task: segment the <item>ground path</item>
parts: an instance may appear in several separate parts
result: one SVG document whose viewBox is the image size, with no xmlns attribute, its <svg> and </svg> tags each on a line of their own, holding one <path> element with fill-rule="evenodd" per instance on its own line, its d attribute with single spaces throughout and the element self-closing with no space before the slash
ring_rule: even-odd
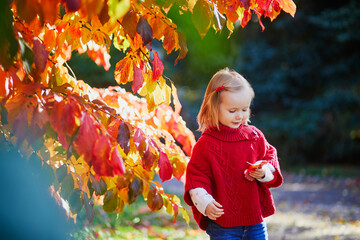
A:
<svg viewBox="0 0 360 240">
<path fill-rule="evenodd" d="M 277 209 L 276 214 L 266 219 L 268 226 L 269 240 L 360 240 L 360 178 L 350 178 L 318 177 L 304 176 L 297 174 L 284 173 L 285 183 L 279 188 L 271 190 L 276 204 Z M 183 186 L 178 182 L 175 183 L 170 181 L 170 183 L 164 183 L 163 186 L 170 191 L 182 196 Z M 204 239 L 208 239 L 204 233 Z"/>
</svg>

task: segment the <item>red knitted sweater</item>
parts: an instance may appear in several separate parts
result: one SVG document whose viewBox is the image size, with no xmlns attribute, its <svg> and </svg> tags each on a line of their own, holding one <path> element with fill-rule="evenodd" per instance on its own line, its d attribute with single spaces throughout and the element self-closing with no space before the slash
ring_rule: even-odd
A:
<svg viewBox="0 0 360 240">
<path fill-rule="evenodd" d="M 235 129 L 220 125 L 220 131 L 216 128 L 212 128 L 204 131 L 194 147 L 189 163 L 187 167 L 184 199 L 187 204 L 192 207 L 194 217 L 201 229 L 206 230 L 209 219 L 203 215 L 197 210 L 192 201 L 189 192 L 190 189 L 202 187 L 210 194 L 223 206 L 224 214 L 215 222 L 224 227 L 228 227 L 252 225 L 262 222 L 264 217 L 272 215 L 275 211 L 274 201 L 268 188 L 281 186 L 283 180 L 278 162 L 276 149 L 267 142 L 262 132 L 253 126 L 247 125 L 243 125 Z M 249 163 L 254 163 L 259 160 L 266 160 L 276 168 L 274 175 L 276 180 L 268 183 L 262 183 L 258 181 L 250 181 L 245 178 L 244 171 L 249 167 Z"/>
</svg>

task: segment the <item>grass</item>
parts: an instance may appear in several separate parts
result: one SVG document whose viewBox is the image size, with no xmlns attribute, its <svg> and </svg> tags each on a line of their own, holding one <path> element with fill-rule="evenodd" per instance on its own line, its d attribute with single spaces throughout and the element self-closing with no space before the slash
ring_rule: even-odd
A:
<svg viewBox="0 0 360 240">
<path fill-rule="evenodd" d="M 175 223 L 173 223 L 173 216 L 167 213 L 163 210 L 156 212 L 151 212 L 147 206 L 145 201 L 140 197 L 135 203 L 126 206 L 121 214 L 113 213 L 105 213 L 100 206 L 95 207 L 96 215 L 91 225 L 86 219 L 83 209 L 78 216 L 76 228 L 70 237 L 71 240 L 112 239 L 132 239 L 136 240 L 157 239 L 167 239 L 172 240 L 181 239 L 188 240 L 193 239 L 195 240 L 206 239 L 207 237 L 206 233 L 198 229 L 196 224 L 192 218 L 189 225 L 187 225 L 180 212 Z"/>
</svg>

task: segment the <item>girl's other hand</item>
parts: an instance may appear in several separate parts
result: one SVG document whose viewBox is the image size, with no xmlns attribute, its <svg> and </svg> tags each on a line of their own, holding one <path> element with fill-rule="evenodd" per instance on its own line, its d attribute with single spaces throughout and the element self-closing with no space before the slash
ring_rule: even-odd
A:
<svg viewBox="0 0 360 240">
<path fill-rule="evenodd" d="M 254 178 L 257 179 L 263 178 L 265 176 L 265 172 L 261 167 L 260 169 L 256 169 L 252 171 L 249 171 L 249 175 Z"/>
<path fill-rule="evenodd" d="M 224 214 L 224 212 L 221 204 L 214 200 L 215 201 L 213 201 L 207 205 L 206 210 L 205 208 L 205 213 L 211 220 L 215 220 L 219 217 Z"/>
</svg>

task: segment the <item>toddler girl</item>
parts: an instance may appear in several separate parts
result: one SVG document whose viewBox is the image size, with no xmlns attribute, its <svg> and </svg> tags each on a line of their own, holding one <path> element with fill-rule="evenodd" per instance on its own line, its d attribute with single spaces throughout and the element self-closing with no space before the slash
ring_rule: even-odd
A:
<svg viewBox="0 0 360 240">
<path fill-rule="evenodd" d="M 248 125 L 250 114 L 250 106 L 254 96 L 254 92 L 248 81 L 237 72 L 225 68 L 217 72 L 210 81 L 207 87 L 202 105 L 197 119 L 202 135 L 194 146 L 190 160 L 187 167 L 184 200 L 192 209 L 194 217 L 201 229 L 205 230 L 212 240 L 221 239 L 263 240 L 268 239 L 266 226 L 264 218 L 275 213 L 274 201 L 268 188 L 281 186 L 283 180 L 278 161 L 276 149 L 268 143 L 261 131 L 252 125 Z"/>
</svg>

